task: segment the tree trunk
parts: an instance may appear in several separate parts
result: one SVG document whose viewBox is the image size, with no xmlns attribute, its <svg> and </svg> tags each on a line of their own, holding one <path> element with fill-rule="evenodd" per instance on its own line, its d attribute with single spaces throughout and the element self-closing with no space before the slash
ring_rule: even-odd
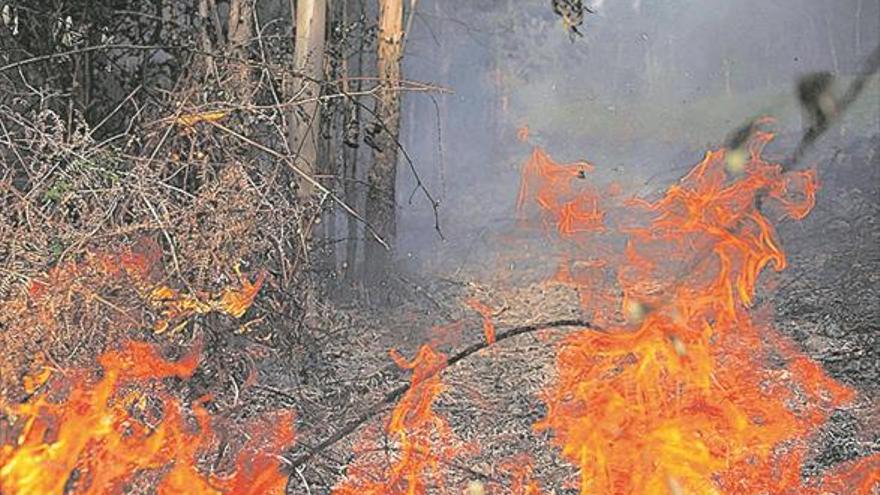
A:
<svg viewBox="0 0 880 495">
<path fill-rule="evenodd" d="M 374 162 L 368 173 L 367 179 L 369 189 L 367 194 L 366 219 L 389 246 L 394 246 L 396 235 L 396 193 L 395 188 L 398 153 L 397 147 L 400 124 L 400 93 L 397 87 L 401 77 L 403 22 L 403 0 L 379 0 L 379 22 L 377 64 L 379 82 L 382 86 L 377 98 L 375 112 L 382 124 L 382 129 L 376 133 L 375 140 Z M 373 238 L 368 238 L 365 245 L 366 273 L 367 282 L 378 282 L 387 276 L 386 271 L 390 266 L 391 254 Z"/>
<path fill-rule="evenodd" d="M 439 200 L 444 201 L 448 200 L 447 179 L 447 170 L 445 158 L 445 141 L 448 135 L 449 99 L 448 95 L 439 95 L 436 100 L 440 108 L 437 125 L 438 177 L 440 191 Z M 435 29 L 440 46 L 440 79 L 444 85 L 451 85 L 452 48 L 449 42 L 444 39 L 449 34 L 444 32 L 445 23 L 440 22 Z M 438 19 L 442 18 L 446 13 L 441 10 L 440 6 L 441 2 L 434 1 L 434 14 Z M 504 90 L 502 88 L 498 104 L 499 108 L 503 109 Z"/>
<path fill-rule="evenodd" d="M 230 78 L 229 82 L 232 93 L 235 95 L 237 103 L 248 105 L 252 95 L 250 80 L 250 72 L 248 64 L 248 47 L 253 37 L 254 14 L 255 0 L 230 0 L 227 30 L 227 50 L 230 62 Z"/>
<path fill-rule="evenodd" d="M 654 43 L 653 38 L 645 42 L 645 53 L 644 55 L 645 59 L 644 63 L 645 71 L 645 78 L 647 89 L 647 94 L 653 95 L 654 87 L 654 68 L 653 43 Z"/>
<path fill-rule="evenodd" d="M 724 80 L 724 84 L 725 94 L 728 98 L 732 97 L 733 93 L 732 84 L 732 63 L 730 58 L 725 57 L 722 61 Z"/>
<path fill-rule="evenodd" d="M 358 209 L 360 198 L 358 183 L 358 159 L 359 155 L 361 110 L 357 102 L 351 99 L 346 99 L 345 103 L 343 158 L 344 175 L 343 182 L 345 201 L 349 206 Z M 353 282 L 357 276 L 357 258 L 360 226 L 354 217 L 347 215 L 346 220 L 347 232 L 345 260 L 343 265 L 345 272 L 345 279 L 349 282 Z M 360 47 L 356 56 L 351 63 L 344 57 L 342 63 L 342 89 L 347 94 L 361 89 L 361 82 L 359 78 L 352 84 L 352 79 L 361 75 L 363 64 L 364 41 L 361 37 Z M 363 0 L 346 0 L 344 15 L 344 21 L 347 25 L 353 20 L 363 16 L 365 10 Z"/>
<path fill-rule="evenodd" d="M 318 110 L 322 112 L 321 123 L 321 132 L 319 136 L 318 156 L 319 174 L 325 178 L 324 185 L 338 197 L 342 190 L 341 185 L 343 172 L 339 162 L 341 136 L 338 131 L 343 128 L 343 117 L 344 101 L 335 97 Z M 332 32 L 333 26 L 345 26 L 345 1 L 330 1 L 327 7 L 326 28 L 330 34 L 327 41 L 326 56 L 323 63 L 324 73 L 323 79 L 329 82 L 328 90 L 334 95 L 345 88 L 339 83 L 344 67 L 344 44 L 341 34 Z M 339 274 L 337 242 L 338 237 L 337 218 L 338 210 L 335 203 L 328 201 L 322 216 L 323 262 L 322 271 L 332 279 L 333 284 L 337 283 Z"/>
<path fill-rule="evenodd" d="M 861 48 L 862 43 L 861 40 L 861 17 L 863 9 L 863 0 L 858 0 L 856 12 L 855 17 L 855 53 L 856 57 L 862 57 Z"/>
<path fill-rule="evenodd" d="M 297 0 L 296 5 L 296 31 L 294 51 L 294 70 L 297 75 L 292 91 L 288 92 L 288 96 L 297 95 L 299 99 L 315 99 L 302 105 L 293 107 L 289 120 L 288 139 L 291 149 L 295 155 L 295 163 L 299 169 L 311 176 L 315 175 L 318 159 L 318 139 L 320 139 L 320 116 L 319 105 L 316 99 L 320 95 L 321 87 L 319 83 L 323 73 L 323 57 L 325 41 L 326 0 Z M 299 183 L 299 196 L 307 200 L 314 194 L 314 185 L 300 178 Z"/>
<path fill-rule="evenodd" d="M 215 61 L 213 56 L 214 48 L 210 34 L 213 10 L 208 0 L 200 0 L 198 6 L 198 16 L 199 23 L 198 28 L 199 46 L 203 53 L 196 59 L 205 65 L 201 68 L 207 76 L 216 76 L 217 73 Z"/>
<path fill-rule="evenodd" d="M 834 33 L 831 27 L 828 15 L 824 15 L 825 28 L 832 64 L 835 76 L 840 74 L 840 65 L 834 38 Z"/>
</svg>

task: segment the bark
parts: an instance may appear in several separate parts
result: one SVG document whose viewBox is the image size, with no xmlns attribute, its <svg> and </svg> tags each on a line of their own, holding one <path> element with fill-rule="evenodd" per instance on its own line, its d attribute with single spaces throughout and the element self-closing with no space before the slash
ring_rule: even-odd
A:
<svg viewBox="0 0 880 495">
<path fill-rule="evenodd" d="M 321 88 L 320 83 L 323 73 L 323 58 L 325 42 L 326 0 L 297 0 L 296 5 L 296 31 L 294 51 L 294 71 L 296 75 L 292 91 L 288 92 L 289 97 L 294 94 L 300 99 L 316 99 L 320 94 Z M 318 139 L 320 139 L 320 109 L 317 101 L 311 101 L 302 105 L 294 106 L 289 119 L 288 140 L 295 155 L 295 165 L 308 175 L 314 176 L 318 165 Z M 299 179 L 299 195 L 306 200 L 314 194 L 314 186 L 305 180 Z"/>
<path fill-rule="evenodd" d="M 400 93 L 397 89 L 401 76 L 403 25 L 403 0 L 379 0 L 379 8 L 377 65 L 379 82 L 382 86 L 377 98 L 375 112 L 382 123 L 382 128 L 375 136 L 374 162 L 367 175 L 368 187 L 366 210 L 366 219 L 387 244 L 393 247 L 396 239 L 396 183 L 400 118 Z M 367 281 L 373 283 L 384 279 L 391 262 L 391 253 L 373 238 L 367 238 L 365 246 L 366 269 L 365 273 Z"/>
<path fill-rule="evenodd" d="M 248 47 L 253 37 L 253 33 L 255 0 L 230 0 L 227 30 L 227 50 L 231 66 L 230 87 L 238 103 L 245 104 L 250 102 L 251 94 L 250 73 L 248 63 Z"/>
<path fill-rule="evenodd" d="M 323 184 L 337 196 L 341 193 L 340 181 L 341 173 L 338 158 L 340 154 L 339 143 L 340 139 L 338 131 L 342 126 L 343 113 L 338 111 L 342 106 L 341 100 L 337 99 L 328 102 L 325 107 L 318 109 L 323 113 L 321 119 L 321 131 L 318 137 L 318 162 L 320 175 L 326 178 Z M 331 90 L 334 94 L 343 88 L 338 82 L 342 73 L 342 40 L 340 36 L 335 36 L 332 30 L 334 26 L 343 26 L 345 21 L 345 3 L 341 1 L 334 2 L 330 1 L 327 7 L 326 29 L 329 34 L 323 66 L 324 70 L 323 79 L 335 87 Z M 337 247 L 337 212 L 336 204 L 330 203 L 322 213 L 322 237 L 324 246 L 322 250 L 323 257 L 322 264 L 323 271 L 335 282 L 339 274 Z"/>
<path fill-rule="evenodd" d="M 211 15 L 213 12 L 212 6 L 209 4 L 209 0 L 200 0 L 198 6 L 198 17 L 199 23 L 198 27 L 200 48 L 203 53 L 198 58 L 204 65 L 205 73 L 210 76 L 215 76 L 217 73 L 214 57 L 210 55 L 214 52 L 214 48 L 210 34 Z"/>
<path fill-rule="evenodd" d="M 327 179 L 320 181 L 334 194 L 338 194 L 336 162 L 336 151 L 335 140 L 332 136 L 334 120 L 336 120 L 335 114 L 325 114 L 321 120 L 322 129 L 318 136 L 317 150 L 319 174 Z M 335 279 L 337 271 L 336 252 L 336 209 L 334 204 L 330 204 L 321 212 L 320 237 L 323 243 L 321 265 L 323 271 Z M 332 80 L 329 73 L 327 80 Z"/>
<path fill-rule="evenodd" d="M 343 160 L 344 172 L 343 188 L 345 201 L 349 206 L 358 209 L 361 196 L 358 187 L 358 166 L 361 111 L 357 102 L 346 98 L 345 103 Z M 357 275 L 357 260 L 359 232 L 360 226 L 354 217 L 346 215 L 347 229 L 346 251 L 344 264 L 345 278 L 349 282 L 354 281 Z M 362 37 L 360 48 L 355 58 L 350 62 L 344 58 L 342 63 L 341 74 L 343 92 L 348 93 L 360 90 L 361 86 L 360 78 L 352 84 L 351 78 L 359 76 L 362 70 L 364 42 Z M 344 17 L 346 24 L 364 14 L 363 0 L 346 0 L 345 5 Z"/>
<path fill-rule="evenodd" d="M 861 56 L 861 19 L 863 8 L 863 0 L 858 0 L 856 12 L 855 17 L 855 52 L 856 56 Z"/>
</svg>

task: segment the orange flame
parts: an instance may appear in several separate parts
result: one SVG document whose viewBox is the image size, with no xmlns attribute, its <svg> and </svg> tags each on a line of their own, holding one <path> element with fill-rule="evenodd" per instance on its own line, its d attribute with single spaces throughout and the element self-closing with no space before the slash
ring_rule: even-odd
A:
<svg viewBox="0 0 880 495">
<path fill-rule="evenodd" d="M 656 201 L 632 200 L 613 205 L 619 190 L 603 198 L 586 180 L 591 164 L 559 165 L 538 148 L 525 165 L 517 205 L 523 222 L 530 220 L 525 207 L 535 203 L 544 229 L 580 247 L 591 244 L 590 256 L 565 258 L 555 278 L 581 290 L 581 302 L 607 323 L 604 333 L 586 330 L 566 336 L 558 353 L 556 382 L 544 392 L 548 412 L 535 428 L 551 431 L 562 456 L 580 469 L 580 494 L 870 494 L 880 485 L 880 454 L 834 468 L 822 478 L 806 485 L 800 477 L 809 437 L 828 417 L 829 411 L 852 400 L 855 392 L 831 379 L 790 341 L 750 311 L 760 275 L 768 265 L 780 272 L 787 264 L 773 223 L 783 218 L 803 219 L 814 206 L 818 184 L 814 172 L 787 172 L 760 157 L 772 134 L 758 132 L 732 178 L 724 150 L 712 151 L 686 176 Z M 226 477 L 199 469 L 197 459 L 215 443 L 215 423 L 204 405 L 208 398 L 197 399 L 188 412 L 157 380 L 169 377 L 190 378 L 198 364 L 198 346 L 177 362 L 166 362 L 151 345 L 131 342 L 98 358 L 103 374 L 95 381 L 86 371 L 69 371 L 66 392 L 44 369 L 27 378 L 27 390 L 50 389 L 27 403 L 8 408 L 15 425 L 0 425 L 0 438 L 16 438 L 0 446 L 0 485 L 4 494 L 23 495 L 120 493 L 140 475 L 153 479 L 157 494 L 283 494 L 286 482 L 275 454 L 293 441 L 292 414 L 282 413 L 250 425 L 251 437 L 237 457 L 234 471 Z M 345 479 L 332 490 L 335 495 L 423 494 L 443 486 L 443 467 L 465 450 L 432 406 L 444 389 L 440 374 L 447 364 L 446 356 L 424 345 L 411 362 L 391 350 L 396 365 L 412 371 L 411 385 L 395 407 L 385 429 L 396 443 L 390 462 L 379 438 L 362 440 Z M 146 245 L 115 256 L 91 253 L 84 264 L 64 263 L 30 286 L 29 297 L 38 304 L 38 319 L 51 326 L 57 309 L 75 292 L 98 297 L 81 278 L 82 272 L 130 277 L 132 284 L 163 312 L 157 331 L 167 330 L 172 320 L 216 310 L 240 318 L 252 303 L 266 276 L 261 272 L 254 283 L 239 273 L 241 288 L 185 296 L 158 283 L 153 269 L 162 253 Z M 500 470 L 511 474 L 507 493 L 537 495 L 542 492 L 525 457 Z M 473 299 L 467 304 L 481 314 L 487 342 L 496 341 L 491 308 Z M 151 414 L 130 399 L 145 403 L 147 385 L 162 406 Z M 626 240 L 600 238 L 615 223 Z M 483 481 L 473 481 L 467 489 L 472 495 L 485 492 Z M 459 325 L 438 333 L 445 340 Z M 770 354 L 785 364 L 768 366 Z"/>
<path fill-rule="evenodd" d="M 161 271 L 161 248 L 154 240 L 142 239 L 119 254 L 111 252 L 90 252 L 82 262 L 67 261 L 51 269 L 43 279 L 32 280 L 28 292 L 33 302 L 37 303 L 37 321 L 49 330 L 57 326 L 57 318 L 65 304 L 74 294 L 80 294 L 90 299 L 104 300 L 90 286 L 96 280 L 125 280 L 142 295 L 149 304 L 163 315 L 154 325 L 154 331 L 161 333 L 167 331 L 171 324 L 198 314 L 220 312 L 240 319 L 253 303 L 268 273 L 260 271 L 253 283 L 235 266 L 234 270 L 239 280 L 239 288 L 227 287 L 217 293 L 198 291 L 192 295 L 186 295 L 158 282 Z M 124 313 L 130 323 L 139 323 L 134 316 Z"/>
<path fill-rule="evenodd" d="M 446 356 L 435 351 L 430 346 L 422 346 L 413 360 L 409 363 L 395 351 L 390 352 L 393 359 L 401 368 L 412 370 L 411 386 L 395 407 L 386 428 L 388 434 L 397 440 L 399 452 L 390 467 L 383 458 L 379 459 L 369 453 L 383 449 L 378 441 L 366 441 L 359 448 L 361 457 L 348 467 L 347 479 L 333 490 L 333 495 L 414 495 L 427 493 L 427 477 L 433 479 L 435 485 L 443 486 L 441 464 L 451 459 L 458 453 L 454 436 L 445 420 L 434 413 L 433 402 L 444 389 L 439 373 L 446 365 Z"/>
<path fill-rule="evenodd" d="M 242 275 L 236 267 L 241 288 L 236 289 L 227 287 L 217 294 L 198 293 L 194 296 L 181 294 L 180 292 L 163 285 L 155 287 L 150 293 L 149 300 L 156 307 L 161 308 L 162 318 L 154 326 L 154 330 L 158 333 L 166 332 L 172 321 L 185 319 L 197 314 L 204 314 L 217 311 L 237 318 L 241 318 L 253 302 L 266 278 L 266 271 L 261 271 L 258 275 L 256 281 L 252 283 L 246 276 Z"/>
<path fill-rule="evenodd" d="M 158 395 L 162 402 L 160 418 L 155 426 L 148 425 L 148 421 L 135 419 L 119 393 L 123 390 L 167 377 L 190 378 L 198 363 L 198 346 L 177 362 L 166 362 L 151 345 L 129 342 L 118 351 L 104 353 L 99 359 L 103 376 L 93 384 L 85 371 L 72 371 L 69 392 L 64 400 L 54 403 L 46 396 L 40 396 L 31 402 L 12 407 L 9 413 L 18 418 L 21 430 L 13 444 L 0 446 L 0 485 L 8 495 L 85 494 L 120 493 L 138 472 L 157 471 L 161 479 L 156 487 L 159 494 L 254 494 L 283 493 L 287 477 L 278 472 L 278 461 L 264 451 L 277 452 L 293 441 L 292 414 L 279 414 L 273 423 L 252 429 L 256 434 L 238 457 L 235 473 L 226 478 L 200 473 L 195 467 L 198 453 L 208 447 L 212 438 L 211 421 L 200 400 L 192 408 L 198 429 L 188 432 L 182 406 L 159 387 Z"/>
<path fill-rule="evenodd" d="M 486 341 L 490 344 L 494 344 L 495 340 L 495 327 L 492 320 L 494 309 L 482 303 L 475 299 L 467 300 L 467 305 L 479 313 L 483 320 L 483 328 Z"/>
<path fill-rule="evenodd" d="M 540 207 L 543 214 L 542 219 L 545 225 L 552 223 L 560 235 L 564 236 L 584 232 L 600 232 L 604 230 L 604 216 L 598 207 L 598 192 L 583 181 L 580 187 L 576 187 L 576 181 L 586 179 L 588 173 L 594 170 L 593 165 L 587 162 L 579 162 L 572 164 L 562 165 L 555 163 L 543 149 L 536 147 L 523 168 L 521 185 L 517 201 L 517 207 L 522 220 L 525 220 L 525 206 L 533 201 Z"/>
<path fill-rule="evenodd" d="M 700 164 L 656 202 L 632 201 L 620 222 L 629 238 L 621 256 L 610 255 L 605 264 L 586 259 L 587 266 L 618 267 L 616 281 L 622 295 L 617 298 L 583 298 L 598 314 L 620 314 L 611 301 L 638 326 L 633 330 L 617 323 L 605 333 L 583 331 L 566 338 L 557 358 L 558 380 L 545 394 L 549 413 L 535 427 L 552 431 L 563 456 L 580 467 L 580 493 L 676 494 L 681 493 L 822 493 L 818 487 L 804 487 L 799 475 L 806 448 L 804 440 L 827 419 L 828 411 L 853 399 L 853 391 L 827 377 L 821 369 L 769 326 L 756 323 L 745 309 L 752 304 L 759 273 L 771 262 L 778 272 L 786 262 L 767 210 L 776 205 L 783 215 L 798 219 L 805 217 L 814 205 L 817 185 L 813 171 L 784 173 L 779 165 L 764 162 L 760 152 L 773 135 L 762 133 L 751 144 L 743 178 L 733 181 L 724 170 L 724 150 L 708 153 Z M 573 178 L 583 176 L 577 167 L 554 164 L 543 151 L 536 149 L 524 170 L 518 205 L 521 211 L 529 200 L 556 221 L 558 235 L 564 238 L 602 231 L 602 214 L 593 196 L 579 196 L 572 189 Z M 558 276 L 593 293 L 604 288 L 606 276 L 575 277 L 569 267 L 579 260 L 570 260 Z M 766 369 L 770 348 L 786 360 L 785 370 Z M 590 204 L 590 214 L 571 215 L 572 196 Z M 824 484 L 832 486 L 837 478 L 830 475 Z M 868 481 L 872 476 L 850 475 Z M 754 205 L 765 197 L 761 210 Z"/>
</svg>

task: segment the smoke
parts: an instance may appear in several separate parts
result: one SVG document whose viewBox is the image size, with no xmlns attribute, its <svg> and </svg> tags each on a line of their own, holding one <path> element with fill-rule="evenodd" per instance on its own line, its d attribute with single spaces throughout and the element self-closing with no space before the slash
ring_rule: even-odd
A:
<svg viewBox="0 0 880 495">
<path fill-rule="evenodd" d="M 573 42 L 546 0 L 489 1 L 422 0 L 404 61 L 406 77 L 447 86 L 455 93 L 431 99 L 413 95 L 407 98 L 402 137 L 424 181 L 440 200 L 441 224 L 449 241 L 443 244 L 434 233 L 431 206 L 416 197 L 411 205 L 408 201 L 414 182 L 404 167 L 400 174 L 401 252 L 421 261 L 431 258 L 462 258 L 480 243 L 498 245 L 492 235 L 513 228 L 512 212 L 521 167 L 533 146 L 541 146 L 563 163 L 587 160 L 596 164 L 595 180 L 604 183 L 617 182 L 625 194 L 643 193 L 676 179 L 676 175 L 700 160 L 707 148 L 721 145 L 734 129 L 757 116 L 770 115 L 784 138 L 802 131 L 802 116 L 794 85 L 806 73 L 828 70 L 845 80 L 858 72 L 867 55 L 880 40 L 880 0 L 841 0 L 833 5 L 813 0 L 744 1 L 734 5 L 725 0 L 697 2 L 592 1 L 591 6 L 601 11 L 583 26 L 584 37 Z M 865 96 L 839 125 L 850 135 L 868 132 L 875 111 L 869 105 L 880 89 L 872 82 Z M 516 129 L 525 124 L 531 129 L 528 143 L 516 140 Z"/>
</svg>

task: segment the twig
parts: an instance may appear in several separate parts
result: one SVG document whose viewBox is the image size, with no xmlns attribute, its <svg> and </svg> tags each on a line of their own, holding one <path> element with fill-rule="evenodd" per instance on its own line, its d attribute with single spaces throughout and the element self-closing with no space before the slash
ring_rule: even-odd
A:
<svg viewBox="0 0 880 495">
<path fill-rule="evenodd" d="M 374 118 L 376 123 L 382 128 L 382 131 L 388 134 L 402 154 L 410 169 L 416 182 L 416 185 L 409 198 L 410 205 L 414 194 L 420 190 L 431 205 L 435 223 L 434 228 L 440 238 L 446 240 L 440 227 L 439 214 L 439 202 L 435 200 L 433 196 L 424 184 L 416 168 L 412 159 L 397 137 L 390 130 L 374 110 L 355 100 L 355 104 L 364 109 Z"/>
<path fill-rule="evenodd" d="M 360 96 L 374 96 L 382 89 L 402 92 L 419 93 L 434 93 L 451 94 L 452 92 L 449 88 L 412 81 L 399 81 L 399 85 L 390 88 L 377 85 L 367 89 L 350 92 L 339 91 L 338 93 L 322 94 L 305 98 L 298 98 L 305 92 L 301 90 L 283 102 L 278 101 L 269 105 L 250 104 L 246 105 L 231 105 L 227 102 L 207 103 L 191 109 L 189 113 L 221 112 L 225 113 L 240 112 L 252 112 L 283 109 L 301 106 L 308 103 L 324 103 L 338 99 L 353 99 Z M 145 127 L 177 120 L 180 114 L 166 117 L 147 123 Z M 330 86 L 339 85 L 342 80 L 324 82 L 323 85 Z M 353 77 L 349 80 L 367 79 Z"/>
<path fill-rule="evenodd" d="M 178 47 L 162 45 L 117 44 L 102 44 L 98 45 L 84 47 L 57 53 L 48 54 L 34 57 L 11 63 L 4 66 L 0 67 L 0 73 L 29 64 L 63 57 L 73 55 L 108 49 L 147 50 L 185 48 L 183 47 Z"/>
<path fill-rule="evenodd" d="M 864 89 L 868 79 L 880 70 L 880 44 L 872 52 L 863 65 L 861 73 L 855 78 L 849 86 L 846 92 L 837 102 L 836 120 L 838 120 L 857 99 Z M 791 159 L 791 163 L 788 167 L 784 167 L 784 170 L 794 167 L 800 160 L 812 144 L 830 127 L 831 123 L 823 129 L 815 129 L 811 127 L 803 136 Z"/>
<path fill-rule="evenodd" d="M 306 490 L 307 495 L 311 495 L 311 491 L 308 483 L 301 471 L 298 469 L 294 469 L 294 470 L 297 474 Z"/>
<path fill-rule="evenodd" d="M 109 113 L 102 119 L 99 123 L 89 130 L 89 138 L 100 128 L 108 121 L 131 99 L 144 87 L 142 85 L 138 85 Z"/>
<path fill-rule="evenodd" d="M 184 278 L 180 266 L 179 260 L 176 253 L 176 249 L 174 245 L 174 242 L 165 226 L 165 224 L 159 216 L 152 204 L 143 192 L 139 190 L 139 193 L 142 199 L 159 226 L 167 243 L 169 244 L 170 253 L 172 256 L 172 260 L 174 264 L 175 270 L 182 281 Z"/>
</svg>

